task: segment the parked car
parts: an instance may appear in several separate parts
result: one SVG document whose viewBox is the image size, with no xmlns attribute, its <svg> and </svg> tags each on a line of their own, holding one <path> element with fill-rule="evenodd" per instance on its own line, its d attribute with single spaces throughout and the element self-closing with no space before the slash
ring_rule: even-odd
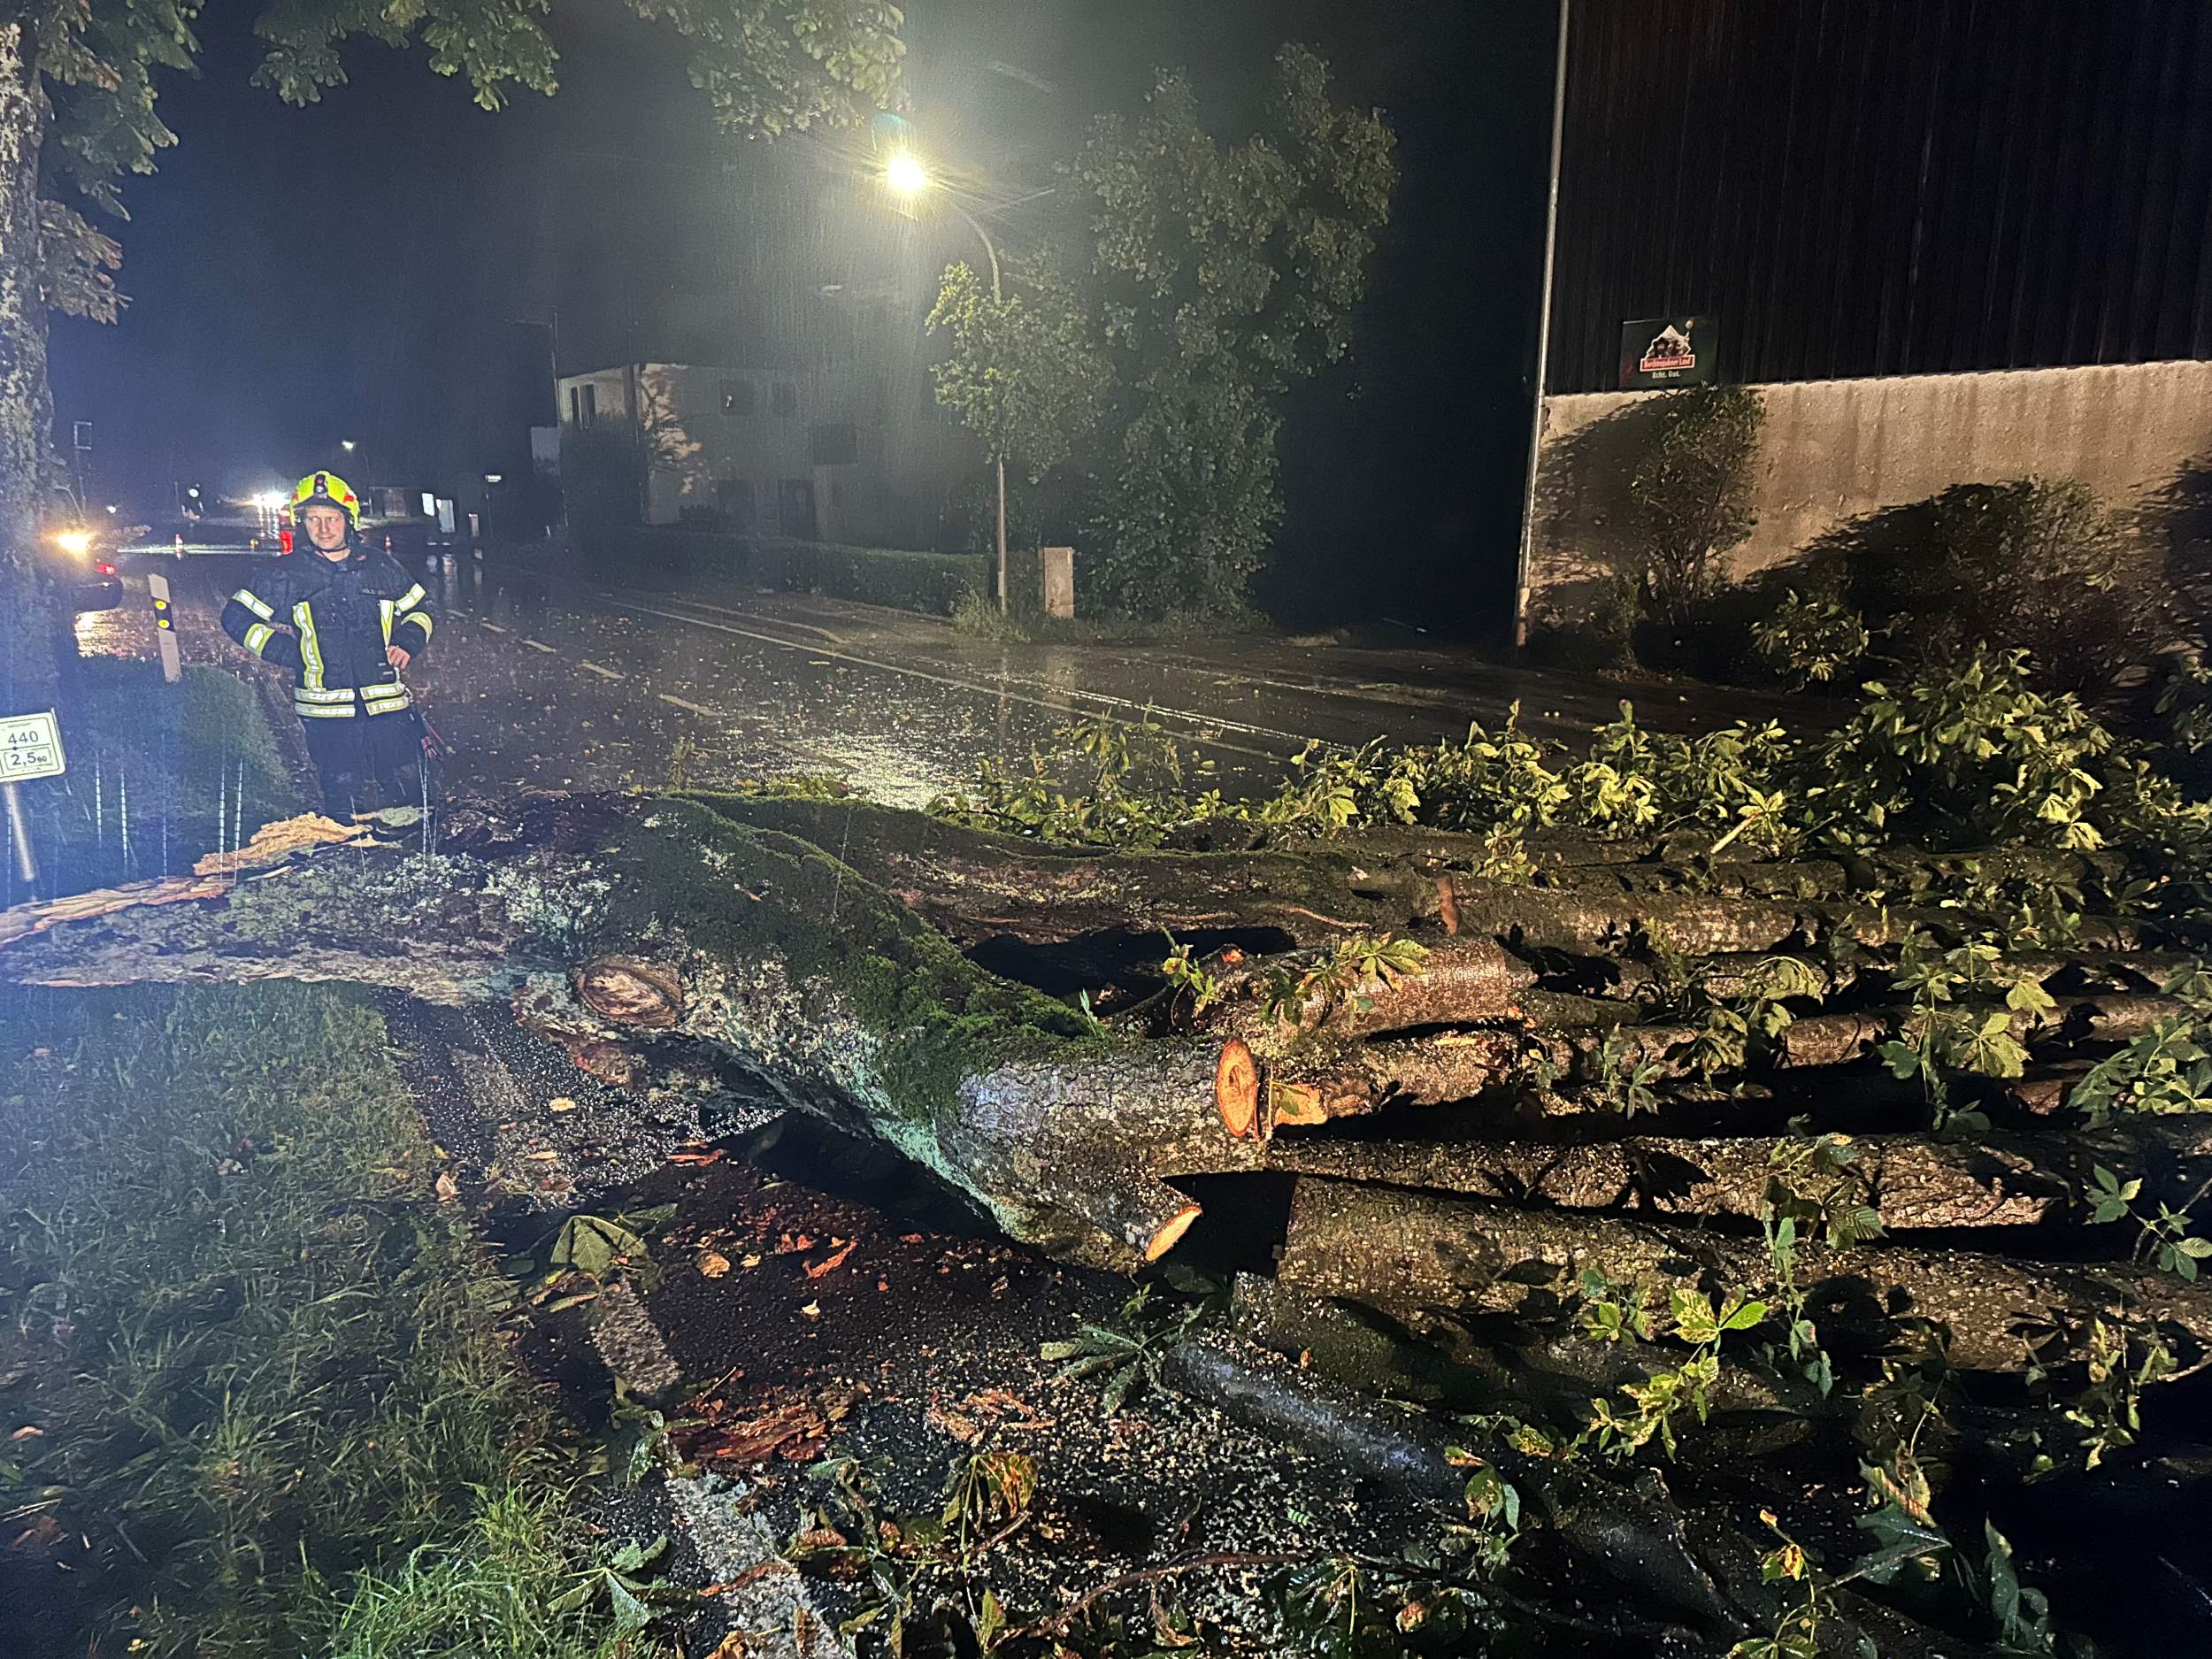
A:
<svg viewBox="0 0 2212 1659">
<path fill-rule="evenodd" d="M 65 607 L 78 614 L 119 608 L 124 600 L 124 587 L 115 565 L 92 531 L 65 528 L 50 535 L 49 545 Z"/>
</svg>

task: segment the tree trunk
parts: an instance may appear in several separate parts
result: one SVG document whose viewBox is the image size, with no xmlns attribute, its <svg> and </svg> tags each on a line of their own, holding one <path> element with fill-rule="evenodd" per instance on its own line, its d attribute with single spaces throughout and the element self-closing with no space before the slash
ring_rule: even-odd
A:
<svg viewBox="0 0 2212 1659">
<path fill-rule="evenodd" d="M 1578 1272 L 1594 1267 L 1613 1283 L 1724 1291 L 1770 1285 L 1775 1276 L 1763 1243 L 1755 1237 L 1581 1214 L 1512 1209 L 1495 1203 L 1300 1177 L 1279 1271 L 1284 1281 L 1316 1294 L 1345 1298 L 1388 1311 L 1431 1310 L 1469 1314 L 1523 1314 L 1572 1298 Z M 1927 1321 L 1946 1333 L 1951 1363 L 1966 1371 L 2018 1371 L 2036 1357 L 2029 1340 L 2050 1333 L 2045 1361 L 2066 1351 L 2068 1337 L 2094 1318 L 2148 1317 L 2167 1331 L 2184 1371 L 2212 1360 L 2212 1291 L 2132 1265 L 2067 1266 L 2024 1263 L 1983 1253 L 1874 1244 L 1844 1252 L 1800 1245 L 1796 1277 L 1811 1294 L 1823 1338 L 1874 1348 L 1912 1347 L 1904 1321 Z"/>
<path fill-rule="evenodd" d="M 0 22 L 0 715 L 54 707 L 58 678 L 51 617 L 37 565 L 35 539 L 41 519 L 52 411 L 47 374 L 48 306 L 42 286 L 38 169 L 50 111 L 39 78 L 29 25 L 17 20 Z"/>
<path fill-rule="evenodd" d="M 438 858 L 363 844 L 366 828 L 296 819 L 193 876 L 0 915 L 0 979 L 52 986 L 288 977 L 353 981 L 448 1004 L 500 1003 L 595 1073 L 618 1083 L 671 1079 L 779 1100 L 891 1145 L 976 1199 L 1010 1234 L 1071 1258 L 1127 1268 L 1171 1248 L 1200 1211 L 1178 1179 L 1274 1171 L 1300 1176 L 1283 1271 L 1286 1281 L 1384 1306 L 1515 1312 L 1527 1294 L 1523 1263 L 1555 1276 L 1582 1261 L 1617 1277 L 1700 1275 L 1761 1286 L 1772 1271 L 1740 1221 L 1756 1212 L 1780 1112 L 1750 1090 L 1726 1099 L 1751 1138 L 1709 1142 L 1649 1137 L 1580 1147 L 1467 1141 L 1468 1102 L 1488 1130 L 1514 1130 L 1501 1112 L 1596 1040 L 1556 1026 L 1581 1001 L 1531 987 L 1531 961 L 1497 941 L 1533 931 L 1598 950 L 1629 943 L 1638 916 L 1578 895 L 1490 886 L 1463 891 L 1458 938 L 1425 930 L 1432 972 L 1306 999 L 1294 1020 L 1261 1020 L 1256 987 L 1313 965 L 1312 953 L 1236 964 L 1232 1002 L 1164 1037 L 1102 1026 L 1067 1003 L 985 970 L 951 942 L 1008 926 L 1061 928 L 1051 897 L 1018 911 L 1002 886 L 1057 867 L 1091 923 L 1125 897 L 1155 913 L 1219 902 L 1214 855 L 1064 856 L 956 830 L 949 869 L 933 863 L 937 832 L 915 816 L 805 803 L 825 837 L 849 811 L 865 859 L 949 920 L 944 931 L 814 841 L 735 820 L 772 803 L 545 796 L 511 810 L 458 813 Z M 2205 1160 L 2200 1137 L 2180 1124 L 2066 1145 L 2030 1137 L 1979 1153 L 1899 1135 L 1868 1141 L 1868 1169 L 1893 1225 L 1936 1227 L 2050 1221 L 2070 1212 L 2087 1158 L 2131 1154 L 2154 1195 L 2184 1192 Z M 1840 1283 L 1856 1277 L 1951 1326 L 1964 1363 L 2016 1363 L 2014 1315 L 2069 1320 L 2112 1307 L 2116 1283 L 2197 1332 L 2197 1294 L 2131 1270 L 2041 1270 L 1978 1255 L 1878 1247 L 1830 1258 L 1806 1246 L 1804 1272 Z M 1310 852 L 1219 856 L 1230 871 L 1269 875 L 1242 895 L 1256 916 L 1290 892 L 1341 902 L 1364 889 L 1435 900 L 1432 877 L 1371 870 L 1352 844 Z M 1631 1194 L 1681 1215 L 1738 1218 L 1733 1235 L 1586 1213 Z M 1724 926 L 1722 904 L 1694 900 L 1707 937 L 1773 931 L 1785 913 Z M 1355 1142 L 1301 1141 L 1297 1128 L 1366 1118 Z M 1522 1209 L 1439 1198 L 1417 1187 L 1509 1196 Z M 1877 1317 L 1869 1341 L 1896 1333 Z"/>
<path fill-rule="evenodd" d="M 1752 1136 L 1696 1140 L 1641 1135 L 1586 1144 L 1548 1145 L 1528 1141 L 1276 1140 L 1263 1163 L 1270 1169 L 1369 1184 L 1463 1194 L 1525 1206 L 1571 1210 L 1623 1209 L 1652 1217 L 1731 1216 L 1755 1220 L 1767 1204 L 1776 1152 L 1803 1144 L 1790 1138 Z M 2093 1165 L 2142 1172 L 2146 1199 L 2182 1207 L 2212 1179 L 2212 1126 L 2180 1118 L 2093 1133 L 1992 1136 L 1978 1146 L 1908 1134 L 1867 1135 L 1854 1141 L 1870 1203 L 1889 1232 L 2062 1224 L 2085 1220 L 2088 1207 L 2083 1197 Z"/>
</svg>

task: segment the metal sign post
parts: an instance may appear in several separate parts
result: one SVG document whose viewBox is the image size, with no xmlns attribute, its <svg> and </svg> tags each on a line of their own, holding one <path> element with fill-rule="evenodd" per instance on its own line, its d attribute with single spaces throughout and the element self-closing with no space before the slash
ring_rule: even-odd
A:
<svg viewBox="0 0 2212 1659">
<path fill-rule="evenodd" d="M 19 785 L 27 780 L 62 775 L 66 766 L 56 713 L 50 711 L 0 718 L 0 794 L 4 792 L 18 874 L 27 887 L 36 887 L 37 866 Z"/>
<path fill-rule="evenodd" d="M 165 576 L 150 572 L 148 580 L 155 620 L 163 679 L 169 684 L 178 683 L 180 676 L 180 649 L 175 631 L 169 582 Z"/>
</svg>

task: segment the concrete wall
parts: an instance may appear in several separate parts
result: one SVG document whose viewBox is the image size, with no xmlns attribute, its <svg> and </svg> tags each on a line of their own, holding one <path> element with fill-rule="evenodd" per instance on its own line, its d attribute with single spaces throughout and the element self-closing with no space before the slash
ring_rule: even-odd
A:
<svg viewBox="0 0 2212 1659">
<path fill-rule="evenodd" d="M 2178 361 L 2138 365 L 1784 383 L 1756 387 L 1766 409 L 1755 497 L 1757 527 L 1730 559 L 1730 573 L 1739 578 L 1791 558 L 1822 536 L 1868 513 L 1924 500 L 1955 484 L 2001 481 L 2030 475 L 2078 480 L 2114 508 L 2135 508 L 2168 486 L 2190 464 L 2212 465 L 2212 361 Z M 1611 392 L 1548 397 L 1531 568 L 1532 612 L 1574 619 L 1628 534 L 1627 491 L 1647 423 L 1642 413 L 1661 393 Z"/>
</svg>

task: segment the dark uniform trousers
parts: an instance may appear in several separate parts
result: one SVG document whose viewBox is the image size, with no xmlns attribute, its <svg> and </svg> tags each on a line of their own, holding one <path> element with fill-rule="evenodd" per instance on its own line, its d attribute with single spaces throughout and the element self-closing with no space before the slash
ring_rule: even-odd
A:
<svg viewBox="0 0 2212 1659">
<path fill-rule="evenodd" d="M 434 626 L 423 589 L 388 553 L 355 545 L 343 560 L 330 560 L 308 549 L 268 562 L 226 604 L 221 623 L 230 637 L 256 655 L 295 671 L 294 702 L 329 812 L 351 812 L 373 804 L 372 793 L 386 806 L 415 803 L 422 794 L 420 729 L 409 691 L 388 660 L 387 648 L 397 644 L 417 658 L 427 649 Z"/>
</svg>

